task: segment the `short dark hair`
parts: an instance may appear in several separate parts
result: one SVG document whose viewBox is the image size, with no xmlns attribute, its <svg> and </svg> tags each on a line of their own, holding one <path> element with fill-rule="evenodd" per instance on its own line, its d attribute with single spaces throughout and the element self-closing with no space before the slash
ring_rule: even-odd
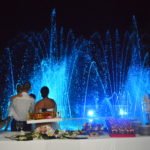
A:
<svg viewBox="0 0 150 150">
<path fill-rule="evenodd" d="M 31 85 L 29 82 L 25 82 L 23 85 L 23 91 L 27 91 L 28 93 L 29 89 L 30 91 Z"/>
<path fill-rule="evenodd" d="M 36 99 L 36 95 L 32 93 L 30 95 L 28 95 L 34 99 Z"/>
<path fill-rule="evenodd" d="M 41 94 L 43 98 L 49 97 L 48 96 L 49 92 L 49 88 L 46 86 L 45 86 L 41 88 Z"/>
</svg>

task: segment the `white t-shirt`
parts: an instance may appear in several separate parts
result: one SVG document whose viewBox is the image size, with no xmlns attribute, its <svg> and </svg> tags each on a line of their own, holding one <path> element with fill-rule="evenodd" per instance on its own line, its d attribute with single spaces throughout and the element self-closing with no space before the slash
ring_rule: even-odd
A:
<svg viewBox="0 0 150 150">
<path fill-rule="evenodd" d="M 30 112 L 33 112 L 34 108 L 34 99 L 29 96 L 26 92 L 22 92 L 21 95 L 22 93 L 22 97 L 18 97 L 13 100 L 11 106 L 10 104 L 9 112 L 9 116 L 12 116 L 15 120 L 20 121 L 26 121 L 28 116 L 29 111 Z"/>
</svg>

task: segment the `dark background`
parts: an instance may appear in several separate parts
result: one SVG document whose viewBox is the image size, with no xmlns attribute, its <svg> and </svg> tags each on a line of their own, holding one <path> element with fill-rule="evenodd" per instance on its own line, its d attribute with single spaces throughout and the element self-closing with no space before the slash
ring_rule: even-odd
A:
<svg viewBox="0 0 150 150">
<path fill-rule="evenodd" d="M 13 39 L 17 34 L 24 33 L 32 31 L 35 32 L 40 32 L 44 30 L 44 28 L 48 28 L 50 24 L 50 18 L 52 9 L 56 8 L 57 18 L 57 26 L 59 27 L 63 26 L 66 30 L 73 29 L 73 30 L 77 36 L 81 36 L 88 37 L 93 33 L 97 31 L 103 34 L 109 29 L 113 33 L 117 27 L 122 33 L 126 30 L 130 30 L 132 22 L 132 16 L 135 14 L 138 25 L 139 33 L 142 34 L 146 33 L 150 33 L 150 6 L 147 1 L 119 0 L 105 0 L 93 1 L 95 0 L 87 1 L 71 1 L 67 2 L 63 0 L 56 1 L 48 0 L 6 0 L 0 2 L 0 44 L 1 48 L 6 47 L 9 40 Z"/>
<path fill-rule="evenodd" d="M 70 29 L 72 29 L 77 37 L 82 35 L 86 38 L 89 38 L 94 32 L 98 32 L 103 35 L 104 35 L 107 30 L 110 30 L 111 34 L 114 34 L 116 28 L 118 28 L 121 34 L 127 30 L 131 31 L 132 21 L 132 16 L 135 15 L 140 35 L 141 36 L 146 33 L 150 34 L 150 5 L 147 1 L 143 0 L 142 1 L 136 0 L 96 0 L 98 1 L 92 0 L 87 1 L 81 0 L 80 1 L 74 0 L 70 0 L 68 3 L 64 0 L 4 0 L 6 1 L 1 0 L 0 3 L 0 57 L 0 70 L 1 78 L 0 82 L 1 88 L 0 86 L 1 95 L 3 102 L 1 102 L 1 106 L 8 106 L 8 100 L 7 96 L 14 94 L 12 88 L 13 84 L 11 80 L 10 80 L 12 76 L 8 76 L 7 77 L 7 73 L 10 75 L 10 70 L 7 68 L 11 68 L 7 55 L 2 55 L 5 51 L 5 47 L 9 46 L 9 41 L 15 38 L 18 34 L 31 32 L 42 32 L 46 28 L 50 28 L 50 19 L 51 13 L 54 8 L 56 9 L 57 17 L 57 25 L 58 29 L 62 26 L 67 31 Z M 20 69 L 23 62 L 24 61 L 20 61 L 24 55 L 20 55 L 22 52 L 17 53 L 17 60 L 15 56 L 14 58 L 15 64 L 13 61 L 13 65 L 17 68 L 14 69 L 14 73 L 17 77 L 14 77 L 16 83 L 16 79 L 28 79 L 25 75 L 26 73 L 29 74 L 28 69 L 24 69 Z M 32 67 L 31 63 L 27 62 L 26 68 L 30 65 Z M 21 75 L 25 77 L 23 78 L 19 77 Z M 4 87 L 8 87 L 6 90 L 4 90 Z M 149 51 L 149 47 L 145 50 Z M 33 55 L 28 55 L 31 57 Z M 25 72 L 20 72 L 23 70 Z M 20 49 L 17 50 L 20 51 Z"/>
</svg>

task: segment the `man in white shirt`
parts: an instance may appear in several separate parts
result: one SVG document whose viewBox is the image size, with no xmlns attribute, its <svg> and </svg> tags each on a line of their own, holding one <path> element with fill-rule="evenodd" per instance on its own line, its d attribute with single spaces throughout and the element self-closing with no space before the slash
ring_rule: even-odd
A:
<svg viewBox="0 0 150 150">
<path fill-rule="evenodd" d="M 12 103 L 9 110 L 9 117 L 10 115 L 13 119 L 11 125 L 11 130 L 14 131 L 21 130 L 19 129 L 18 129 L 17 125 L 20 124 L 22 125 L 21 129 L 25 131 L 30 131 L 31 129 L 31 125 L 27 124 L 26 123 L 28 115 L 29 112 L 33 112 L 34 110 L 34 99 L 28 95 L 28 93 L 31 87 L 31 84 L 28 82 L 24 83 L 24 84 L 22 88 L 22 93 L 14 98 L 12 101 Z"/>
</svg>

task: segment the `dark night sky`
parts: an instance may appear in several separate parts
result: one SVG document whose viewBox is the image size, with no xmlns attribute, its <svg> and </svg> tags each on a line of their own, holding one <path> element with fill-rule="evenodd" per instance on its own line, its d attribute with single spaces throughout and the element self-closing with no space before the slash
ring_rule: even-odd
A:
<svg viewBox="0 0 150 150">
<path fill-rule="evenodd" d="M 5 2 L 0 2 L 0 46 L 5 47 L 10 39 L 14 38 L 17 34 L 32 31 L 39 32 L 44 30 L 44 28 L 48 28 L 50 23 L 50 17 L 52 9 L 56 7 L 57 19 L 57 23 L 58 27 L 63 26 L 67 30 L 72 28 L 77 35 L 83 35 L 86 37 L 90 36 L 93 33 L 97 31 L 103 34 L 109 28 L 112 32 L 117 28 L 121 31 L 125 31 L 126 29 L 130 29 L 132 22 L 132 15 L 135 15 L 136 17 L 140 33 L 150 33 L 150 5 L 144 1 L 139 2 L 134 0 L 126 1 L 128 0 L 121 1 L 123 0 L 102 0 L 96 1 L 92 0 L 90 1 L 86 1 L 80 0 L 80 2 L 76 1 L 64 2 L 64 0 L 55 1 L 49 0 L 5 0 Z"/>
</svg>

